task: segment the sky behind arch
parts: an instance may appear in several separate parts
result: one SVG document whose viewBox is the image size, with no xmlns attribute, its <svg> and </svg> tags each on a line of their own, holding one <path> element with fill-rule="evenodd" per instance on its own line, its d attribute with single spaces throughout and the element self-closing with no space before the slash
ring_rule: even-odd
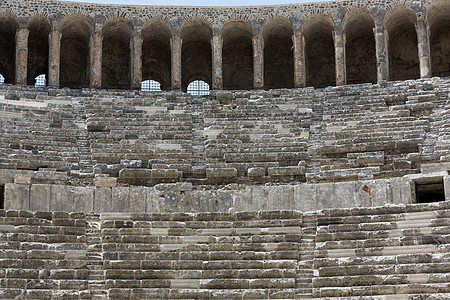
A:
<svg viewBox="0 0 450 300">
<path fill-rule="evenodd" d="M 91 0 L 77 1 L 71 0 L 70 2 L 87 2 L 91 3 L 114 4 L 144 5 L 156 5 L 161 6 L 165 5 L 186 6 L 247 6 L 264 5 L 287 4 L 297 3 L 320 2 L 324 2 L 324 0 L 243 0 L 188 0 L 190 1 L 182 0 Z"/>
</svg>

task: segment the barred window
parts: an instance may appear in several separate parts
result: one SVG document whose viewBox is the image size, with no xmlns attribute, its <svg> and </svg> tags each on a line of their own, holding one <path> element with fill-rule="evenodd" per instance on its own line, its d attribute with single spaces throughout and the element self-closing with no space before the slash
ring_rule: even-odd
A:
<svg viewBox="0 0 450 300">
<path fill-rule="evenodd" d="M 5 79 L 4 78 L 0 72 L 0 84 L 3 84 Z"/>
<path fill-rule="evenodd" d="M 199 80 L 195 80 L 189 84 L 186 91 L 192 95 L 198 96 L 209 95 L 210 93 L 210 88 L 209 84 L 203 81 Z"/>
<path fill-rule="evenodd" d="M 144 91 L 161 91 L 161 85 L 158 81 L 152 80 L 146 80 L 141 83 L 141 90 Z"/>
<path fill-rule="evenodd" d="M 35 79 L 35 86 L 37 87 L 42 86 L 46 86 L 46 78 L 45 74 L 42 74 L 38 76 Z"/>
</svg>

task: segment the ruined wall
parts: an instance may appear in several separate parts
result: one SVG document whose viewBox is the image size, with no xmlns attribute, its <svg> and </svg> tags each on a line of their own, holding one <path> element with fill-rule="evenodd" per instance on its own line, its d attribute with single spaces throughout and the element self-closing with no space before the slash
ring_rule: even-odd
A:
<svg viewBox="0 0 450 300">
<path fill-rule="evenodd" d="M 209 299 L 240 299 L 244 298 L 273 299 L 340 299 L 344 297 L 354 299 L 446 299 L 450 296 L 448 267 L 449 245 L 449 201 L 436 204 L 394 205 L 381 207 L 328 210 L 311 213 L 303 213 L 296 211 L 266 211 L 262 212 L 181 214 L 109 213 L 96 214 L 0 210 L 0 283 L 0 299 Z"/>
<path fill-rule="evenodd" d="M 398 80 L 428 78 L 432 75 L 447 77 L 450 61 L 447 45 L 450 20 L 450 4 L 449 0 L 405 1 L 348 1 L 245 7 L 173 7 L 110 5 L 62 2 L 32 1 L 25 7 L 13 0 L 4 0 L 0 6 L 0 46 L 2 50 L 0 71 L 7 83 L 32 84 L 35 77 L 41 74 L 46 76 L 48 85 L 53 87 L 121 89 L 138 89 L 142 81 L 150 79 L 158 81 L 164 89 L 185 90 L 192 81 L 203 80 L 214 89 L 261 89 L 303 87 L 307 86 L 320 87 L 350 83 L 370 83 Z"/>
<path fill-rule="evenodd" d="M 232 207 L 237 210 L 286 209 L 312 210 L 333 207 L 370 206 L 369 193 L 362 191 L 365 186 L 371 190 L 373 204 L 416 202 L 415 185 L 428 181 L 441 184 L 440 193 L 444 194 L 449 167 L 448 118 L 450 85 L 447 79 L 434 78 L 421 80 L 335 87 L 324 89 L 282 89 L 266 91 L 215 91 L 206 97 L 196 97 L 180 92 L 151 93 L 130 91 L 78 90 L 20 87 L 6 84 L 0 91 L 1 123 L 0 184 L 5 187 L 5 208 L 41 210 L 128 211 L 168 212 L 173 211 L 225 211 Z M 309 194 L 303 201 L 296 195 Z M 39 202 L 29 200 L 39 196 Z"/>
</svg>

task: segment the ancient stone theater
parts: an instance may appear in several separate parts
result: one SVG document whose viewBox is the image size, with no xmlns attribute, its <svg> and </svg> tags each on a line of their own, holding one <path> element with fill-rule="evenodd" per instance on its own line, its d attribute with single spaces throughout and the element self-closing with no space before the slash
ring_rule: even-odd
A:
<svg viewBox="0 0 450 300">
<path fill-rule="evenodd" d="M 217 7 L 105 5 L 47 0 L 0 0 L 0 299 L 257 299 L 450 300 L 450 51 L 450 0 L 360 0 L 261 6 Z"/>
</svg>

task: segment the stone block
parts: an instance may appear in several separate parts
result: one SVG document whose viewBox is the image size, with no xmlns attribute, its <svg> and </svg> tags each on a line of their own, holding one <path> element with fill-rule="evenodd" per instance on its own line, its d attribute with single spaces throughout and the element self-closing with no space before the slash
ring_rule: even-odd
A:
<svg viewBox="0 0 450 300">
<path fill-rule="evenodd" d="M 279 186 L 270 186 L 266 187 L 268 190 L 268 209 L 273 210 L 291 210 L 295 208 L 294 199 L 294 187 L 291 185 L 281 185 Z"/>
<path fill-rule="evenodd" d="M 412 203 L 411 194 L 412 196 L 411 181 L 406 177 L 402 177 L 398 178 L 391 178 L 390 180 L 392 195 L 391 203 L 398 204 L 405 204 Z"/>
<path fill-rule="evenodd" d="M 94 192 L 96 188 L 92 187 L 73 187 L 73 206 L 72 211 L 92 212 L 94 208 Z"/>
<path fill-rule="evenodd" d="M 176 179 L 182 176 L 182 172 L 181 172 L 176 169 L 152 169 L 150 173 L 152 179 Z"/>
<path fill-rule="evenodd" d="M 110 187 L 110 188 L 118 186 L 117 185 L 117 180 L 116 178 L 104 177 L 98 177 L 94 179 L 94 185 L 97 187 Z"/>
<path fill-rule="evenodd" d="M 111 210 L 115 212 L 123 212 L 128 211 L 129 205 L 129 200 L 130 196 L 129 187 L 113 187 L 111 191 L 111 196 L 112 206 Z"/>
<path fill-rule="evenodd" d="M 74 197 L 73 187 L 62 185 L 51 185 L 50 196 L 51 202 L 50 207 L 52 211 L 73 211 L 74 205 L 73 201 Z"/>
<path fill-rule="evenodd" d="M 29 174 L 18 174 L 14 176 L 14 183 L 19 184 L 26 184 L 30 185 L 32 182 L 32 176 Z"/>
<path fill-rule="evenodd" d="M 51 209 L 50 194 L 51 196 L 51 185 L 47 184 L 33 184 L 32 186 L 31 184 L 30 195 L 30 210 L 37 211 L 50 211 Z"/>
<path fill-rule="evenodd" d="M 109 212 L 113 211 L 112 208 L 112 188 L 108 187 L 96 187 L 94 191 L 94 207 L 93 205 L 94 212 L 100 213 L 101 212 Z"/>
<path fill-rule="evenodd" d="M 254 168 L 249 168 L 247 172 L 249 178 L 250 177 L 264 177 L 266 172 L 265 168 L 261 167 L 252 167 Z"/>
<path fill-rule="evenodd" d="M 313 211 L 318 209 L 317 193 L 316 189 L 316 185 L 312 184 L 299 184 L 294 186 L 294 209 L 302 211 Z"/>
<path fill-rule="evenodd" d="M 207 168 L 206 171 L 206 177 L 209 178 L 224 178 L 236 177 L 237 175 L 237 169 L 235 168 Z"/>
<path fill-rule="evenodd" d="M 147 189 L 149 188 L 145 187 L 131 186 L 129 189 L 129 200 L 126 207 L 125 211 L 132 212 L 144 212 L 146 211 L 147 193 L 148 195 Z"/>
<path fill-rule="evenodd" d="M 302 174 L 302 169 L 297 166 L 288 166 L 286 167 L 269 167 L 268 170 L 268 176 L 272 177 L 283 176 L 295 176 L 304 175 L 306 170 L 307 169 L 303 169 L 303 173 Z"/>
<path fill-rule="evenodd" d="M 30 185 L 10 183 L 6 183 L 4 187 L 4 208 L 7 210 L 26 210 L 30 209 Z"/>
</svg>

